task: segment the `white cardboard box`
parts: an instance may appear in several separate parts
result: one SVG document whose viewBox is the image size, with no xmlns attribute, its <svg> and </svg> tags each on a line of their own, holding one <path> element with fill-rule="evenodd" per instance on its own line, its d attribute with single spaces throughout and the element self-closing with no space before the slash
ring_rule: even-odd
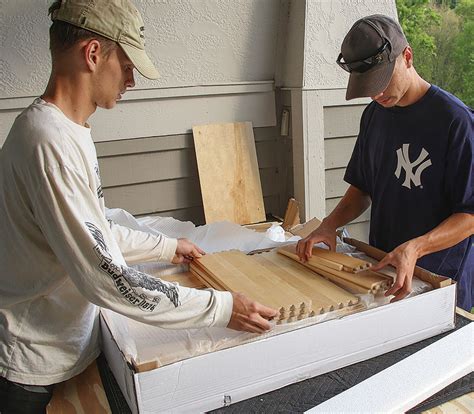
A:
<svg viewBox="0 0 474 414">
<path fill-rule="evenodd" d="M 221 407 L 376 356 L 455 328 L 456 287 L 454 283 L 405 300 L 292 331 L 257 341 L 187 359 L 146 372 L 136 373 L 119 348 L 111 333 L 106 316 L 101 315 L 103 350 L 112 371 L 133 413 L 182 412 L 202 412 Z"/>
</svg>

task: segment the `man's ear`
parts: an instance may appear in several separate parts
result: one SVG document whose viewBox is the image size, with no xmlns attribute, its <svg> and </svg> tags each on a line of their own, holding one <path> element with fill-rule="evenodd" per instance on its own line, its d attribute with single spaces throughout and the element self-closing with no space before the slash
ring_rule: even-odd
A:
<svg viewBox="0 0 474 414">
<path fill-rule="evenodd" d="M 99 61 L 101 57 L 101 46 L 99 41 L 95 39 L 90 39 L 85 45 L 83 49 L 84 56 L 86 64 L 90 71 L 92 72 L 96 71 Z"/>
<path fill-rule="evenodd" d="M 413 65 L 413 51 L 411 47 L 409 46 L 408 46 L 404 49 L 403 54 L 404 60 L 407 68 L 411 68 Z"/>
</svg>

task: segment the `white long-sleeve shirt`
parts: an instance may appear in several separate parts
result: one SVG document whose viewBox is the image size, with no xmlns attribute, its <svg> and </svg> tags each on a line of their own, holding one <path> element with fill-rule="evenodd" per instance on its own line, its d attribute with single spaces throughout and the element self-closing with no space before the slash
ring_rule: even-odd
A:
<svg viewBox="0 0 474 414">
<path fill-rule="evenodd" d="M 155 260 L 170 261 L 175 253 L 177 240 L 132 230 L 107 221 L 96 154 L 89 128 L 73 123 L 54 105 L 37 100 L 18 116 L 0 153 L 0 375 L 12 381 L 28 384 L 46 385 L 66 380 L 83 371 L 99 354 L 98 323 L 98 308 L 104 307 L 145 323 L 171 328 L 226 326 L 231 316 L 232 300 L 230 293 L 211 290 L 199 291 L 178 286 L 147 275 L 127 266 L 131 263 Z"/>
</svg>

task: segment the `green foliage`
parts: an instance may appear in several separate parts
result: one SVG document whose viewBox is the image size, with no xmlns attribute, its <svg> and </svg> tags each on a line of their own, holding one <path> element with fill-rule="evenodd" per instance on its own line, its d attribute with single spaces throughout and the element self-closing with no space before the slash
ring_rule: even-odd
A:
<svg viewBox="0 0 474 414">
<path fill-rule="evenodd" d="M 399 20 L 409 43 L 414 51 L 414 60 L 416 68 L 422 77 L 427 78 L 432 78 L 433 74 L 432 62 L 437 55 L 437 50 L 435 40 L 433 36 L 429 34 L 429 29 L 440 24 L 440 16 L 429 4 L 429 0 L 397 0 L 396 3 L 398 11 Z"/>
<path fill-rule="evenodd" d="M 426 80 L 439 86 L 455 95 L 472 107 L 474 106 L 474 0 L 396 0 L 399 20 L 407 38 L 414 51 L 414 63 L 419 74 Z"/>
</svg>

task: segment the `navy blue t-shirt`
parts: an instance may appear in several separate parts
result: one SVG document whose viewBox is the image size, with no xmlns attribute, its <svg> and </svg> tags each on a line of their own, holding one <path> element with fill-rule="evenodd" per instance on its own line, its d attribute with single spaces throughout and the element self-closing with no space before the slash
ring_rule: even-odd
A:
<svg viewBox="0 0 474 414">
<path fill-rule="evenodd" d="M 418 102 L 406 107 L 385 108 L 375 102 L 370 103 L 362 115 L 359 135 L 344 178 L 348 182 L 369 195 L 372 200 L 370 231 L 370 244 L 388 252 L 403 243 L 428 232 L 454 213 L 474 213 L 474 142 L 473 111 L 454 96 L 433 85 Z M 473 304 L 474 252 L 472 245 L 474 240 L 473 235 L 452 247 L 423 257 L 416 264 L 438 274 L 450 277 L 458 282 L 458 305 L 470 310 Z"/>
</svg>

